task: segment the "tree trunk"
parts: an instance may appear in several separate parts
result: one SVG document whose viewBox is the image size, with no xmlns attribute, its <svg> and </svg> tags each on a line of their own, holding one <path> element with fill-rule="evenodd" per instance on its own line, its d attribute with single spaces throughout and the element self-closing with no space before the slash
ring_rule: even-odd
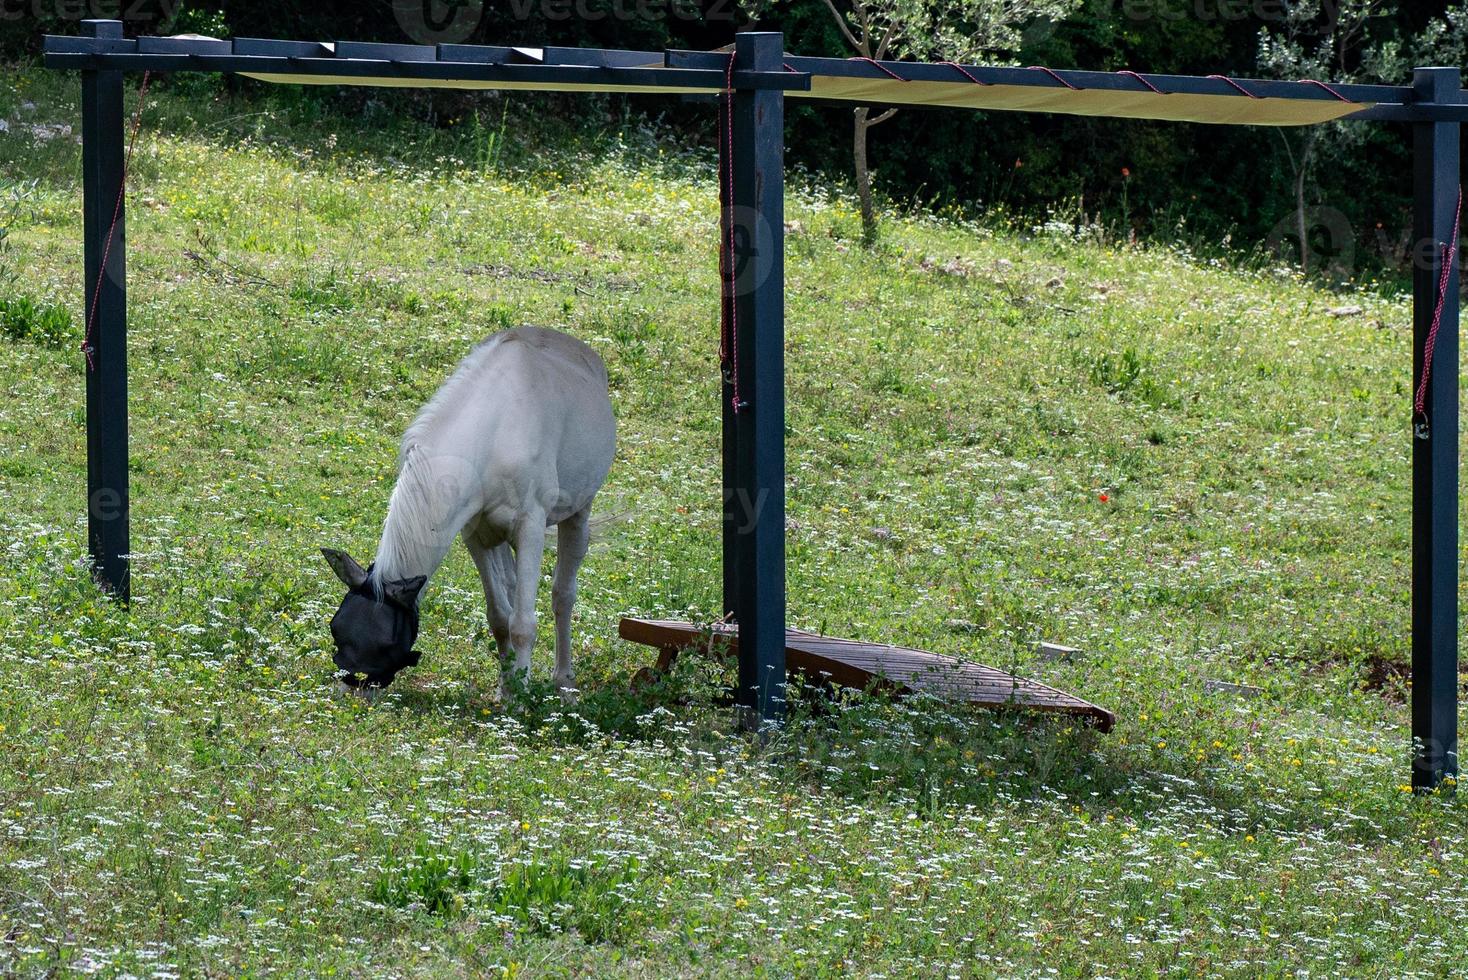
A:
<svg viewBox="0 0 1468 980">
<path fill-rule="evenodd" d="M 864 106 L 854 109 L 854 127 L 853 140 L 854 168 L 861 215 L 863 245 L 869 247 L 876 242 L 877 229 L 872 198 L 871 179 L 868 163 L 867 136 L 871 125 L 869 108 Z"/>
<path fill-rule="evenodd" d="M 1301 165 L 1297 168 L 1295 178 L 1296 229 L 1299 245 L 1300 268 L 1302 272 L 1308 275 L 1310 257 L 1309 253 L 1308 234 L 1304 194 L 1306 175 L 1306 165 L 1302 159 Z"/>
<path fill-rule="evenodd" d="M 1305 195 L 1306 185 L 1318 139 L 1318 131 L 1312 129 L 1303 139 L 1298 164 L 1295 170 L 1294 188 L 1296 209 L 1296 229 L 1299 240 L 1301 272 L 1309 275 L 1310 253 L 1308 239 L 1309 227 L 1306 214 Z"/>
</svg>

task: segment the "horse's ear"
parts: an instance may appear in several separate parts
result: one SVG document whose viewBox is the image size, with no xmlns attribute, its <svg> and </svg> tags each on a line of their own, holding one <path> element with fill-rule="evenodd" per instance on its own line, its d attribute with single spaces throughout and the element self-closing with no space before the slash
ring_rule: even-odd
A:
<svg viewBox="0 0 1468 980">
<path fill-rule="evenodd" d="M 368 579 L 368 573 L 349 555 L 344 551 L 322 547 L 320 551 L 339 579 L 350 589 L 357 589 Z"/>
<path fill-rule="evenodd" d="M 426 576 L 416 576 L 411 578 L 392 581 L 383 584 L 383 592 L 385 596 L 397 603 L 409 609 L 414 609 L 420 592 L 426 583 Z"/>
</svg>

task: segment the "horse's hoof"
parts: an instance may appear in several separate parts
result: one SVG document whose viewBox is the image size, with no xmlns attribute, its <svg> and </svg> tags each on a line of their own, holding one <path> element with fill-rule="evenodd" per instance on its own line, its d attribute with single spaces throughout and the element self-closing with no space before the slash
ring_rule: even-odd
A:
<svg viewBox="0 0 1468 980">
<path fill-rule="evenodd" d="M 360 700 L 369 705 L 373 705 L 384 692 L 381 687 L 370 685 L 352 685 L 339 678 L 335 683 L 336 690 L 340 694 L 350 696 Z"/>
</svg>

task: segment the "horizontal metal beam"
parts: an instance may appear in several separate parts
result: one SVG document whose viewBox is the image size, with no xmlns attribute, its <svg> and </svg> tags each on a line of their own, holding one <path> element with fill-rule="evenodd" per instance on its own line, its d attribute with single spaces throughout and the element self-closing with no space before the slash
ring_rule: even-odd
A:
<svg viewBox="0 0 1468 980">
<path fill-rule="evenodd" d="M 341 58 L 392 61 L 431 62 L 439 60 L 437 46 L 393 43 L 343 41 L 333 43 L 335 57 Z"/>
<path fill-rule="evenodd" d="M 550 64 L 566 64 L 603 65 L 611 67 L 630 67 L 662 64 L 664 60 L 662 51 L 654 52 L 617 49 L 586 49 L 571 47 L 547 47 L 542 49 L 544 62 Z"/>
<path fill-rule="evenodd" d="M 676 50 L 653 52 L 613 49 L 445 44 L 438 46 L 365 42 L 326 42 L 239 38 L 228 40 L 192 37 L 142 38 L 46 36 L 44 61 L 48 67 L 73 70 L 200 71 L 436 82 L 475 82 L 525 85 L 572 85 L 722 91 L 727 83 L 728 53 Z M 813 77 L 891 79 L 893 74 L 907 80 L 1095 90 L 1315 101 L 1346 100 L 1370 105 L 1343 118 L 1355 120 L 1423 122 L 1468 122 L 1468 92 L 1460 92 L 1457 101 L 1420 103 L 1409 86 L 1322 84 L 1313 82 L 1088 71 L 808 57 L 786 55 L 780 72 L 734 72 L 735 89 L 810 92 Z"/>
<path fill-rule="evenodd" d="M 428 45 L 346 41 L 335 42 L 238 37 L 231 39 L 188 36 L 123 38 L 115 37 L 45 35 L 43 51 L 48 54 L 154 53 L 255 55 L 279 57 L 345 57 L 392 61 L 448 61 L 478 63 L 525 63 L 623 67 L 664 65 L 664 53 L 610 49 L 452 44 Z"/>
<path fill-rule="evenodd" d="M 233 40 L 233 53 L 237 55 L 254 55 L 280 57 L 314 57 L 323 58 L 332 56 L 332 48 L 323 42 L 250 38 L 238 37 Z M 45 51 L 50 54 L 53 50 L 48 36 Z"/>
<path fill-rule="evenodd" d="M 175 37 L 141 37 L 136 39 L 136 52 L 148 54 L 234 54 L 232 41 L 201 38 Z"/>
<path fill-rule="evenodd" d="M 1421 122 L 1451 122 L 1468 123 L 1468 104 L 1418 103 L 1414 104 L 1379 104 L 1344 117 L 1347 120 Z"/>
<path fill-rule="evenodd" d="M 628 86 L 655 88 L 723 90 L 728 80 L 723 71 L 650 67 L 526 64 L 482 64 L 436 61 L 402 61 L 333 57 L 280 57 L 232 54 L 47 52 L 44 65 L 55 69 L 170 72 L 191 71 L 415 80 Z M 745 90 L 809 90 L 810 77 L 788 73 L 736 71 L 732 79 L 733 88 Z"/>
<path fill-rule="evenodd" d="M 1061 70 L 1052 75 L 1046 69 L 902 62 L 880 62 L 881 67 L 859 60 L 787 56 L 783 62 L 789 69 L 814 76 L 891 80 L 890 72 L 911 81 L 958 82 L 1050 88 L 1063 88 L 1067 82 L 1079 89 L 1117 91 L 1174 93 L 1242 98 L 1256 97 L 1317 101 L 1335 101 L 1332 91 L 1350 101 L 1375 104 L 1342 118 L 1354 120 L 1421 122 L 1429 121 L 1468 122 L 1468 89 L 1460 93 L 1457 103 L 1415 103 L 1413 90 L 1406 86 L 1331 84 L 1329 90 L 1314 82 L 1166 75 Z M 669 67 L 714 69 L 727 63 L 728 55 L 720 52 L 669 50 L 665 62 Z M 807 104 L 854 105 L 852 100 L 801 99 Z"/>
<path fill-rule="evenodd" d="M 1155 88 L 1163 93 L 1249 97 L 1313 100 L 1335 100 L 1337 96 L 1314 82 L 1140 73 L 1103 72 L 1062 69 L 981 66 L 940 63 L 810 57 L 787 55 L 782 63 L 794 72 L 823 76 L 849 78 L 891 79 L 893 75 L 909 81 L 960 82 L 999 85 L 1087 89 L 1147 93 Z M 1367 103 L 1400 103 L 1413 101 L 1410 86 L 1330 84 L 1329 88 L 1349 101 Z M 668 50 L 665 63 L 669 67 L 712 69 L 727 64 L 728 55 L 720 52 Z"/>
</svg>

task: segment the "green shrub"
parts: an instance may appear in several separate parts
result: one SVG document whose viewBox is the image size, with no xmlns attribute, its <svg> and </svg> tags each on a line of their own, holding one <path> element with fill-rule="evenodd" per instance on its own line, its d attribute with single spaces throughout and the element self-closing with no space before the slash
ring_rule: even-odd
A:
<svg viewBox="0 0 1468 980">
<path fill-rule="evenodd" d="M 1130 345 L 1119 352 L 1108 350 L 1077 355 L 1078 362 L 1086 369 L 1091 382 L 1113 394 L 1133 397 L 1154 407 L 1161 407 L 1169 402 L 1168 393 L 1164 384 L 1155 377 L 1155 362 Z"/>
<path fill-rule="evenodd" d="M 639 866 L 635 858 L 620 866 L 556 855 L 520 863 L 508 863 L 496 877 L 474 851 L 438 852 L 420 844 L 411 858 L 385 870 L 368 892 L 374 902 L 398 908 L 418 907 L 432 916 L 455 917 L 470 907 L 510 920 L 523 929 L 546 933 L 573 929 L 589 942 L 615 939 L 632 919 L 622 916 L 627 902 L 625 887 L 635 881 Z"/>
<path fill-rule="evenodd" d="M 420 845 L 412 858 L 398 867 L 389 868 L 373 885 L 369 895 L 375 902 L 400 908 L 419 905 L 429 914 L 442 916 L 460 911 L 481 875 L 477 856 L 468 850 L 446 855 L 428 850 Z"/>
<path fill-rule="evenodd" d="M 38 303 L 24 295 L 14 295 L 0 298 L 0 329 L 13 340 L 36 342 L 49 347 L 58 348 L 75 336 L 71 313 L 61 305 Z"/>
<path fill-rule="evenodd" d="M 732 664 L 690 651 L 679 657 L 666 673 L 653 672 L 634 688 L 622 683 L 595 685 L 582 690 L 573 704 L 564 703 L 549 678 L 508 677 L 509 713 L 528 731 L 552 744 L 584 745 L 602 742 L 609 738 L 632 739 L 655 739 L 667 737 L 668 719 L 687 705 L 707 703 L 720 698 L 731 679 Z"/>
<path fill-rule="evenodd" d="M 594 862 L 577 862 L 560 854 L 549 858 L 510 866 L 489 892 L 486 904 L 489 911 L 509 918 L 527 929 L 548 932 L 574 928 L 586 941 L 597 942 L 616 938 L 624 924 L 622 913 L 627 902 L 621 886 L 634 882 L 638 867 L 635 859 L 620 868 Z"/>
</svg>

